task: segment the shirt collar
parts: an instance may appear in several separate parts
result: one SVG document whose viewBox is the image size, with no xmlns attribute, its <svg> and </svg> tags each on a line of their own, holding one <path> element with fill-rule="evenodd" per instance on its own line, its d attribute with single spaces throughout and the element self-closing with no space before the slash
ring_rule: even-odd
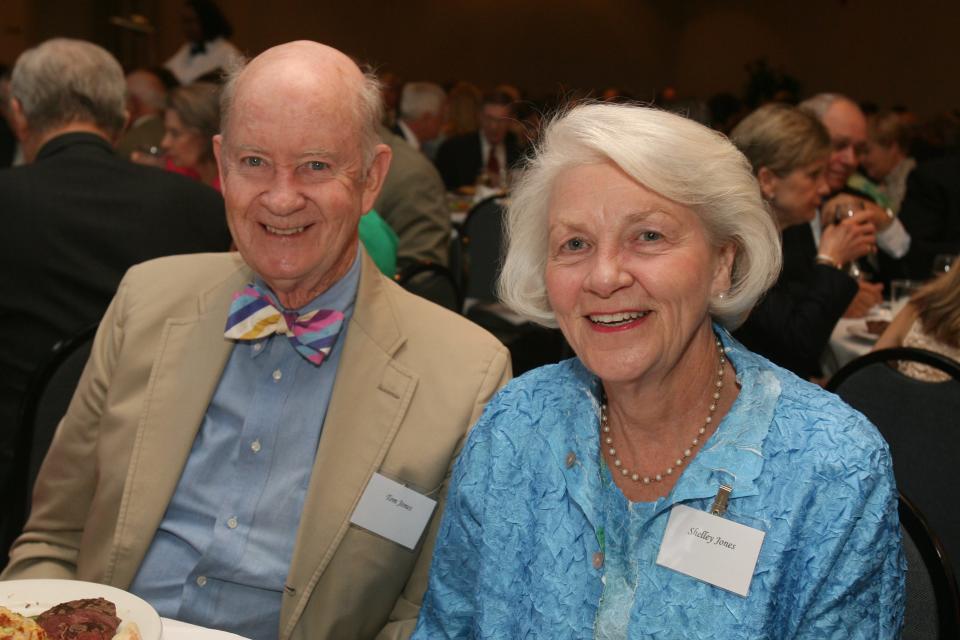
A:
<svg viewBox="0 0 960 640">
<path fill-rule="evenodd" d="M 655 512 L 659 513 L 680 502 L 714 497 L 721 483 L 733 486 L 732 498 L 757 495 L 756 481 L 763 468 L 762 448 L 770 427 L 780 394 L 780 384 L 774 373 L 719 325 L 713 325 L 736 372 L 740 392 L 733 406 L 720 423 L 717 430 L 692 459 L 669 495 L 657 501 Z M 600 520 L 596 511 L 601 505 L 600 497 L 603 490 L 600 462 L 599 437 L 599 380 L 577 360 L 568 361 L 576 392 L 584 394 L 588 401 L 578 402 L 564 427 L 544 430 L 544 436 L 557 464 L 563 469 L 569 495 L 581 508 L 589 520 L 596 525 Z M 567 460 L 576 460 L 571 468 Z"/>
</svg>

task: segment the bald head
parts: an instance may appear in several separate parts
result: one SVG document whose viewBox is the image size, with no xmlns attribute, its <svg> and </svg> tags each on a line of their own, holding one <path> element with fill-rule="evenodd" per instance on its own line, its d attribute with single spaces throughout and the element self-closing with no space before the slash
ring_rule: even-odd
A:
<svg viewBox="0 0 960 640">
<path fill-rule="evenodd" d="M 867 137 L 866 119 L 857 104 L 848 98 L 839 94 L 825 94 L 817 95 L 803 102 L 799 106 L 817 117 L 828 131 L 832 148 L 825 176 L 832 192 L 840 190 L 855 171 L 865 150 Z"/>
<path fill-rule="evenodd" d="M 379 139 L 377 131 L 382 114 L 382 109 L 379 83 L 374 75 L 363 72 L 354 61 L 340 51 L 320 43 L 309 41 L 296 41 L 268 49 L 247 64 L 230 71 L 221 95 L 221 126 L 225 141 L 229 139 L 231 112 L 249 106 L 268 97 L 284 96 L 288 99 L 304 98 L 303 103 L 322 104 L 327 109 L 352 113 L 366 166 L 370 162 Z"/>
</svg>

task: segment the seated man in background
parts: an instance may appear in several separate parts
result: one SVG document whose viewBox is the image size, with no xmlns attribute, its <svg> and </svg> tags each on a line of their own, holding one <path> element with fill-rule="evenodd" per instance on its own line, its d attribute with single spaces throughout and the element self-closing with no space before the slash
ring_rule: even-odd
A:
<svg viewBox="0 0 960 640">
<path fill-rule="evenodd" d="M 407 82 L 402 90 L 399 106 L 399 116 L 393 132 L 405 139 L 412 147 L 422 152 L 432 159 L 436 151 L 435 143 L 441 136 L 446 119 L 445 114 L 446 94 L 440 86 L 433 82 Z"/>
<path fill-rule="evenodd" d="M 396 265 L 399 270 L 422 261 L 429 261 L 445 267 L 449 261 L 449 246 L 451 235 L 451 219 L 447 205 L 443 183 L 436 169 L 426 157 L 398 136 L 382 126 L 379 131 L 382 142 L 390 147 L 392 154 L 391 164 L 382 189 L 376 201 L 374 208 L 397 235 Z"/>
<path fill-rule="evenodd" d="M 102 324 L 75 398 L 39 475 L 33 511 L 2 578 L 55 577 L 96 581 L 128 589 L 149 601 L 162 615 L 231 631 L 253 639 L 405 638 L 414 628 L 441 511 L 415 492 L 440 501 L 452 459 L 489 398 L 510 376 L 507 350 L 475 325 L 406 292 L 379 273 L 358 245 L 357 221 L 374 203 L 389 168 L 390 152 L 377 136 L 382 110 L 378 84 L 341 52 L 314 42 L 296 42 L 269 49 L 228 80 L 223 93 L 222 135 L 214 138 L 229 223 L 239 253 L 169 258 L 138 266 L 128 273 Z M 420 519 L 395 530 L 379 528 L 370 513 L 389 523 L 403 522 L 400 503 Z"/>
<path fill-rule="evenodd" d="M 801 103 L 799 107 L 815 116 L 825 126 L 830 138 L 831 150 L 824 174 L 830 193 L 824 198 L 815 218 L 809 225 L 799 225 L 783 230 L 784 263 L 782 280 L 786 282 L 801 282 L 818 255 L 837 261 L 837 256 L 824 256 L 819 250 L 821 230 L 824 226 L 835 221 L 838 210 L 853 210 L 853 223 L 860 225 L 870 224 L 876 229 L 878 247 L 896 257 L 902 256 L 909 244 L 909 237 L 895 218 L 877 205 L 858 194 L 847 191 L 847 182 L 856 171 L 866 146 L 866 120 L 862 112 L 854 102 L 842 95 L 824 93 L 815 96 Z M 858 282 L 858 291 L 844 315 L 848 317 L 861 317 L 882 300 L 883 284 L 862 278 Z"/>
<path fill-rule="evenodd" d="M 447 190 L 452 190 L 465 186 L 471 186 L 480 182 L 489 187 L 506 187 L 508 170 L 515 165 L 520 157 L 519 143 L 513 133 L 509 131 L 510 120 L 514 117 L 512 96 L 502 90 L 484 95 L 479 114 L 480 130 L 453 137 L 443 143 L 437 153 L 436 164 Z"/>
<path fill-rule="evenodd" d="M 107 51 L 89 42 L 55 38 L 23 53 L 17 61 L 11 79 L 11 117 L 28 165 L 0 172 L 0 209 L 4 216 L 4 247 L 0 258 L 0 366 L 0 491 L 10 468 L 20 402 L 33 372 L 50 357 L 52 346 L 100 320 L 126 270 L 134 264 L 164 255 L 227 250 L 230 240 L 219 193 L 182 177 L 130 163 L 114 154 L 112 146 L 125 125 L 125 83 L 121 66 Z M 4 531 L 0 542 L 3 552 L 16 532 Z"/>
</svg>

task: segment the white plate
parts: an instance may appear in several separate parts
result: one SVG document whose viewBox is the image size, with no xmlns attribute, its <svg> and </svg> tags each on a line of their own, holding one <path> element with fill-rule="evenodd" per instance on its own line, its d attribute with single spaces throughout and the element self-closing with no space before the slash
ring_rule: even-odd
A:
<svg viewBox="0 0 960 640">
<path fill-rule="evenodd" d="M 847 327 L 847 332 L 856 338 L 870 342 L 876 342 L 880 336 L 869 331 L 865 325 L 865 324 L 858 323 L 856 324 L 852 324 Z"/>
<path fill-rule="evenodd" d="M 162 628 L 160 617 L 154 608 L 139 597 L 111 586 L 81 581 L 42 579 L 16 580 L 0 582 L 0 605 L 26 616 L 35 616 L 58 604 L 78 599 L 102 597 L 114 603 L 117 610 L 117 616 L 124 622 L 132 621 L 136 623 L 144 640 L 161 640 Z"/>
</svg>

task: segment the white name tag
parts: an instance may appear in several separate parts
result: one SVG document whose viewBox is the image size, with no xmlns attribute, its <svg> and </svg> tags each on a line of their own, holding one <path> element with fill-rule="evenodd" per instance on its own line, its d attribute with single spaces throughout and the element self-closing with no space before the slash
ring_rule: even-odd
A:
<svg viewBox="0 0 960 640">
<path fill-rule="evenodd" d="M 748 592 L 763 540 L 765 532 L 683 505 L 678 505 L 672 508 L 657 559 L 657 564 L 745 597 Z"/>
<path fill-rule="evenodd" d="M 351 522 L 372 532 L 411 549 L 415 548 L 425 528 L 436 505 L 436 501 L 383 476 L 378 473 L 374 473 L 351 518 Z"/>
</svg>

